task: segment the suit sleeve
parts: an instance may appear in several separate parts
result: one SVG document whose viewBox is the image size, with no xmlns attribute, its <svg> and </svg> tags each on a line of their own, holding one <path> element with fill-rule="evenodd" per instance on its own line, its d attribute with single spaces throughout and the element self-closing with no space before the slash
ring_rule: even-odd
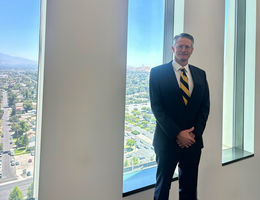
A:
<svg viewBox="0 0 260 200">
<path fill-rule="evenodd" d="M 209 113 L 210 108 L 210 104 L 209 89 L 207 81 L 205 72 L 204 71 L 205 88 L 202 100 L 200 106 L 198 114 L 196 118 L 195 127 L 194 132 L 197 137 L 202 137 L 203 132 L 205 128 Z"/>
<path fill-rule="evenodd" d="M 152 69 L 150 73 L 149 88 L 151 107 L 153 113 L 156 119 L 157 123 L 163 131 L 164 134 L 170 139 L 176 139 L 177 136 L 181 130 L 176 124 L 173 119 L 168 116 L 165 111 L 165 109 L 162 102 L 161 91 L 158 83 L 160 78 L 158 76 L 157 71 L 156 71 Z"/>
</svg>

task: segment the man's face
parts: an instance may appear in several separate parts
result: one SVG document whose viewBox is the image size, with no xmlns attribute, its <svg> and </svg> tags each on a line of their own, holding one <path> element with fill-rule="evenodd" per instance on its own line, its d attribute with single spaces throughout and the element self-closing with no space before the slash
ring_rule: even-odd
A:
<svg viewBox="0 0 260 200">
<path fill-rule="evenodd" d="M 193 52 L 192 41 L 186 38 L 179 38 L 176 42 L 174 46 L 172 46 L 172 50 L 174 54 L 175 61 L 180 64 L 186 65 L 188 62 L 188 60 L 192 53 Z"/>
</svg>

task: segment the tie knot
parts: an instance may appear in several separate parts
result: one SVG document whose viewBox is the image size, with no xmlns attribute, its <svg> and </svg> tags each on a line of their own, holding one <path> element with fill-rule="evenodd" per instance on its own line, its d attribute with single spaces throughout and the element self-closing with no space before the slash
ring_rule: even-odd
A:
<svg viewBox="0 0 260 200">
<path fill-rule="evenodd" d="M 179 68 L 180 71 L 185 72 L 186 72 L 185 67 L 183 67 L 183 66 Z"/>
</svg>

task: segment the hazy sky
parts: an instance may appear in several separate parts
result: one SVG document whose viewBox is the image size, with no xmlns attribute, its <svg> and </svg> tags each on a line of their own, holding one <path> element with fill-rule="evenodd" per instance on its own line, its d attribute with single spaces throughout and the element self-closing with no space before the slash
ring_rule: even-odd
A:
<svg viewBox="0 0 260 200">
<path fill-rule="evenodd" d="M 33 60 L 37 60 L 38 55 L 39 41 L 39 35 L 40 13 L 40 0 L 0 0 L 0 53 L 27 58 Z"/>
<path fill-rule="evenodd" d="M 131 66 L 138 67 L 143 65 L 148 66 L 146 65 L 152 66 L 162 64 L 162 51 L 163 45 L 164 23 L 164 0 L 129 0 L 128 23 L 128 45 L 127 64 Z"/>
</svg>

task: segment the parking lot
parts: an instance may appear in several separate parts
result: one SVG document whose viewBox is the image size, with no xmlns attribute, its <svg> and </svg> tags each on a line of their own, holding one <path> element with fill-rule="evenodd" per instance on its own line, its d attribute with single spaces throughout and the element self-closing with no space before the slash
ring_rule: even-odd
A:
<svg viewBox="0 0 260 200">
<path fill-rule="evenodd" d="M 33 175 L 34 165 L 34 156 L 31 156 L 31 154 L 23 154 L 25 155 L 15 156 L 15 163 L 19 163 L 20 164 L 16 165 L 16 174 L 18 179 L 22 179 L 28 177 L 28 175 L 31 176 Z"/>
</svg>

